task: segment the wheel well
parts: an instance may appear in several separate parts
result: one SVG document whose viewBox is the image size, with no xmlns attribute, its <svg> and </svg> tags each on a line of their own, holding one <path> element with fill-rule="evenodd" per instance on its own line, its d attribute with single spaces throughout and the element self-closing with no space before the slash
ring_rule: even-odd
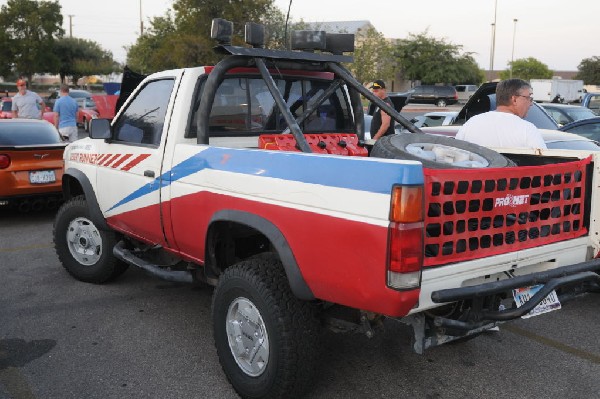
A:
<svg viewBox="0 0 600 399">
<path fill-rule="evenodd" d="M 85 194 L 82 186 L 79 181 L 75 178 L 69 175 L 64 175 L 62 181 L 63 193 L 65 200 L 81 195 Z"/>
<path fill-rule="evenodd" d="M 217 221 L 211 224 L 207 235 L 206 246 L 206 272 L 209 277 L 218 277 L 223 270 L 232 265 L 242 260 L 264 252 L 275 252 L 273 246 L 267 237 L 257 230 L 251 227 L 240 223 L 228 221 Z"/>
</svg>

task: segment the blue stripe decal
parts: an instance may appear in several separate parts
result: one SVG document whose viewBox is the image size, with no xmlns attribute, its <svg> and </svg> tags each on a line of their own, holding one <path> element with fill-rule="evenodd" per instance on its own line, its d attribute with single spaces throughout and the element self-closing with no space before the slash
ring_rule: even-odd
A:
<svg viewBox="0 0 600 399">
<path fill-rule="evenodd" d="M 165 187 L 173 182 L 206 169 L 286 180 L 312 184 L 385 194 L 390 193 L 393 184 L 414 185 L 423 184 L 424 180 L 421 164 L 409 163 L 401 165 L 396 162 L 372 161 L 362 157 L 350 157 L 314 156 L 300 153 L 209 147 L 184 161 L 151 182 L 138 189 L 113 206 L 110 210 L 157 190 L 160 186 Z"/>
</svg>

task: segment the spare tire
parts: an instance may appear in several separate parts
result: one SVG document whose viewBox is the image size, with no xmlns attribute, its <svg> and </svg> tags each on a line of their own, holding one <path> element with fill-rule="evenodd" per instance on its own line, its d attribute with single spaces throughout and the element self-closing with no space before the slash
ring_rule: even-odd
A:
<svg viewBox="0 0 600 399">
<path fill-rule="evenodd" d="M 396 159 L 413 160 L 421 162 L 424 167 L 432 169 L 454 169 L 477 168 L 495 168 L 516 166 L 511 160 L 493 150 L 468 142 L 448 137 L 421 133 L 403 133 L 381 137 L 373 146 L 370 156 L 389 159 Z"/>
</svg>

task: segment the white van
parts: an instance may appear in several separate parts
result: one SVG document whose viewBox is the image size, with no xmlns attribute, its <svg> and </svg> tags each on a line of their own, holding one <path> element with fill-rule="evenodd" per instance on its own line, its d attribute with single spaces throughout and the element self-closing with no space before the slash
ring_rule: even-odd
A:
<svg viewBox="0 0 600 399">
<path fill-rule="evenodd" d="M 458 98 L 459 102 L 466 102 L 473 94 L 478 88 L 478 86 L 476 85 L 456 85 L 455 88 L 458 94 Z"/>
</svg>

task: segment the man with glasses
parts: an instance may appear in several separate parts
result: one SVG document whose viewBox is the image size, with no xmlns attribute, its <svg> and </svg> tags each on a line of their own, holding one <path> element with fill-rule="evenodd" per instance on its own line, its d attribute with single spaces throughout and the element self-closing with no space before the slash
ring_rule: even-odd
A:
<svg viewBox="0 0 600 399">
<path fill-rule="evenodd" d="M 524 119 L 533 101 L 531 86 L 526 81 L 519 79 L 508 79 L 498 83 L 496 90 L 496 100 L 497 106 L 496 110 L 477 115 L 468 120 L 458 131 L 456 138 L 483 146 L 497 148 L 520 148 L 547 149 L 546 145 L 537 127 Z"/>
</svg>

